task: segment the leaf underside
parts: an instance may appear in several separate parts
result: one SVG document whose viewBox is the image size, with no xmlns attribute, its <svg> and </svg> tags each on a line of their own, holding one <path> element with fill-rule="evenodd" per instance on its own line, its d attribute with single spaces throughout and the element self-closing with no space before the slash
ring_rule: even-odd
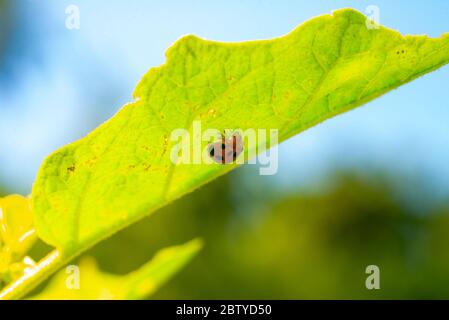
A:
<svg viewBox="0 0 449 320">
<path fill-rule="evenodd" d="M 87 247 L 216 177 L 233 169 L 237 165 L 174 165 L 170 160 L 170 134 L 174 129 L 183 128 L 191 131 L 193 120 L 201 120 L 202 130 L 210 128 L 221 130 L 232 128 L 278 129 L 281 141 L 331 117 L 361 105 L 425 73 L 432 71 L 449 62 L 449 34 L 433 39 L 423 36 L 403 36 L 397 32 L 383 27 L 376 29 L 367 28 L 365 15 L 351 9 L 341 9 L 330 15 L 319 16 L 306 22 L 285 36 L 270 40 L 229 43 L 208 41 L 192 36 L 183 37 L 168 49 L 166 64 L 149 70 L 139 83 L 134 93 L 135 101 L 124 106 L 115 116 L 84 138 L 57 151 L 47 158 L 41 168 L 34 186 L 32 196 L 37 232 L 43 240 L 63 250 Z"/>
</svg>

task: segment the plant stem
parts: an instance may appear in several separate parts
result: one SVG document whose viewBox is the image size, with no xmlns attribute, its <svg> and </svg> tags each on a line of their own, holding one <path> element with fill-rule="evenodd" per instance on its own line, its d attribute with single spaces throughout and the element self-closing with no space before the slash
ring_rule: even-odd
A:
<svg viewBox="0 0 449 320">
<path fill-rule="evenodd" d="M 72 255 L 64 255 L 59 250 L 55 249 L 39 262 L 31 271 L 27 272 L 0 292 L 0 300 L 9 300 L 20 299 L 55 272 L 66 264 L 72 259 Z"/>
</svg>

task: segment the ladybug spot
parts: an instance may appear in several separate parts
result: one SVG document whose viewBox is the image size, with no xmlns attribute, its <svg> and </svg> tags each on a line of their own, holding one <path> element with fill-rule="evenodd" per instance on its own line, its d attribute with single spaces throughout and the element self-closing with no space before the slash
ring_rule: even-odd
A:
<svg viewBox="0 0 449 320">
<path fill-rule="evenodd" d="M 213 157 L 214 155 L 214 148 L 212 147 L 209 152 L 210 152 L 210 156 Z"/>
<path fill-rule="evenodd" d="M 226 144 L 222 143 L 221 148 L 223 150 L 224 150 L 226 146 L 224 145 Z"/>
</svg>

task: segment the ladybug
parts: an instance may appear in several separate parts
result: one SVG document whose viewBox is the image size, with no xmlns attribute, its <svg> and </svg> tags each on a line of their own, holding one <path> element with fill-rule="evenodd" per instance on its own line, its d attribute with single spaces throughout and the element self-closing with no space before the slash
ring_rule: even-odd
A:
<svg viewBox="0 0 449 320">
<path fill-rule="evenodd" d="M 217 163 L 222 164 L 226 164 L 233 163 L 243 150 L 243 139 L 239 132 L 237 132 L 226 138 L 222 133 L 220 141 L 214 143 L 209 145 L 208 150 L 209 156 Z"/>
</svg>

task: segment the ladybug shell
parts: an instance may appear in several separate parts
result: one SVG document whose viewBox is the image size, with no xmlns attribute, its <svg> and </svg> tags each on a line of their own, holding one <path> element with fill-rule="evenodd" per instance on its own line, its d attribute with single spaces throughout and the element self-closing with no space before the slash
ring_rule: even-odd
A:
<svg viewBox="0 0 449 320">
<path fill-rule="evenodd" d="M 233 163 L 243 150 L 243 140 L 240 134 L 235 134 L 228 138 L 222 137 L 221 141 L 211 144 L 208 149 L 210 157 L 217 163 L 222 164 L 226 164 Z"/>
</svg>

